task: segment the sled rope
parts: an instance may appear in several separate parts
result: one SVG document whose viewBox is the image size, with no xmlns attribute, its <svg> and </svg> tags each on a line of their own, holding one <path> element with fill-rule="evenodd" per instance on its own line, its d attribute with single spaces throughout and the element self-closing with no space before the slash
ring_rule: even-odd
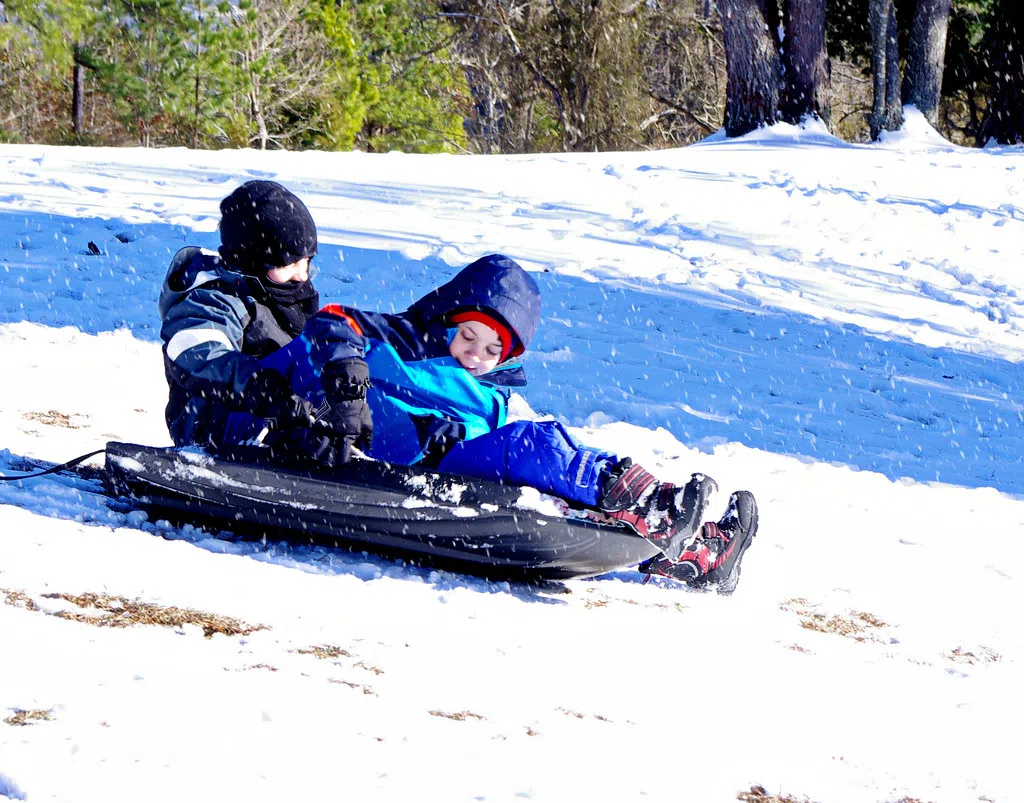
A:
<svg viewBox="0 0 1024 803">
<path fill-rule="evenodd" d="M 89 458 L 98 454 L 104 453 L 106 449 L 99 449 L 89 453 L 79 456 L 71 460 L 44 470 L 32 473 L 10 476 L 6 476 L 0 475 L 0 481 L 16 481 L 26 479 L 39 477 L 50 474 L 59 472 L 77 465 Z"/>
</svg>

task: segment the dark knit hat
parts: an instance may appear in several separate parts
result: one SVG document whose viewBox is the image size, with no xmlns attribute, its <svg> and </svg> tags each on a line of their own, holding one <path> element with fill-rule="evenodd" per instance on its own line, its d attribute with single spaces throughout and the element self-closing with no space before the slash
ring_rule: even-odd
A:
<svg viewBox="0 0 1024 803">
<path fill-rule="evenodd" d="M 291 264 L 305 257 L 312 257 L 317 252 L 317 236 L 315 224 L 307 208 L 298 197 L 276 182 L 261 180 L 253 180 L 241 185 L 220 203 L 222 218 L 220 224 L 221 239 L 220 256 L 230 265 L 245 273 L 260 274 L 270 267 L 280 267 Z"/>
</svg>

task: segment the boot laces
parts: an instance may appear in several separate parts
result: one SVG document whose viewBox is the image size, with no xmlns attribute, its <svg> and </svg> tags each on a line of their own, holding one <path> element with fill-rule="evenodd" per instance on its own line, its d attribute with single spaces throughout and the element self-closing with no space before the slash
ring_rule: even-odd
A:
<svg viewBox="0 0 1024 803">
<path fill-rule="evenodd" d="M 704 523 L 700 531 L 701 539 L 709 550 L 711 563 L 715 562 L 721 554 L 727 550 L 732 539 L 732 532 L 726 527 L 727 521 L 723 520 L 721 524 L 709 521 Z"/>
<path fill-rule="evenodd" d="M 645 518 L 651 531 L 669 531 L 682 514 L 680 501 L 684 491 L 683 486 L 678 486 L 668 483 L 658 483 L 650 489 L 648 498 L 643 502 L 645 510 Z"/>
</svg>

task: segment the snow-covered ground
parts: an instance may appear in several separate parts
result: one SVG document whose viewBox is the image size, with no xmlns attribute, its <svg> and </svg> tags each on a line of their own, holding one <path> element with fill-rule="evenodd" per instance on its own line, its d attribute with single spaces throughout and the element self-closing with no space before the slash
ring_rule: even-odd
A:
<svg viewBox="0 0 1024 803">
<path fill-rule="evenodd" d="M 320 227 L 319 286 L 324 300 L 398 310 L 481 254 L 503 251 L 536 273 L 546 303 L 520 411 L 566 420 L 586 442 L 629 455 L 668 480 L 704 470 L 726 491 L 745 486 L 758 496 L 762 524 L 733 597 L 694 593 L 667 581 L 644 584 L 632 569 L 543 590 L 412 568 L 367 554 L 236 544 L 146 518 L 104 498 L 99 482 L 65 474 L 0 484 L 0 797 L 34 801 L 285 800 L 589 801 L 782 799 L 823 801 L 1013 801 L 1021 796 L 1016 770 L 1024 637 L 1018 621 L 1024 597 L 1024 149 L 962 150 L 943 141 L 910 109 L 906 129 L 876 145 L 846 145 L 818 129 L 779 126 L 730 142 L 717 136 L 687 149 L 653 153 L 485 157 L 0 147 L 0 474 L 61 462 L 114 440 L 167 445 L 156 297 L 169 256 L 184 243 L 216 247 L 219 200 L 244 179 L 278 179 L 305 199 Z"/>
</svg>

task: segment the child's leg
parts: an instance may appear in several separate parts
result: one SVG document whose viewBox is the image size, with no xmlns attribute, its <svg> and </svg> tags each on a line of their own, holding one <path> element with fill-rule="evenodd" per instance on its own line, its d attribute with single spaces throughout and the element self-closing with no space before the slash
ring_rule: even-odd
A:
<svg viewBox="0 0 1024 803">
<path fill-rule="evenodd" d="M 438 467 L 442 471 L 512 484 L 531 486 L 541 491 L 592 507 L 598 504 L 606 471 L 619 460 L 615 455 L 578 444 L 560 423 L 549 421 L 543 422 L 519 421 L 499 428 L 490 433 L 458 444 L 443 458 Z"/>
<path fill-rule="evenodd" d="M 439 470 L 489 480 L 534 487 L 540 490 L 605 512 L 609 517 L 623 521 L 664 552 L 666 557 L 645 562 L 642 571 L 674 577 L 698 588 L 717 586 L 720 593 L 732 593 L 739 576 L 739 564 L 757 529 L 757 509 L 752 495 L 747 492 L 734 493 L 727 514 L 717 523 L 701 524 L 704 511 L 717 485 L 711 478 L 696 473 L 685 486 L 661 482 L 641 467 L 609 453 L 579 445 L 558 422 L 535 422 L 517 421 L 483 436 L 459 443 L 440 461 Z"/>
</svg>

